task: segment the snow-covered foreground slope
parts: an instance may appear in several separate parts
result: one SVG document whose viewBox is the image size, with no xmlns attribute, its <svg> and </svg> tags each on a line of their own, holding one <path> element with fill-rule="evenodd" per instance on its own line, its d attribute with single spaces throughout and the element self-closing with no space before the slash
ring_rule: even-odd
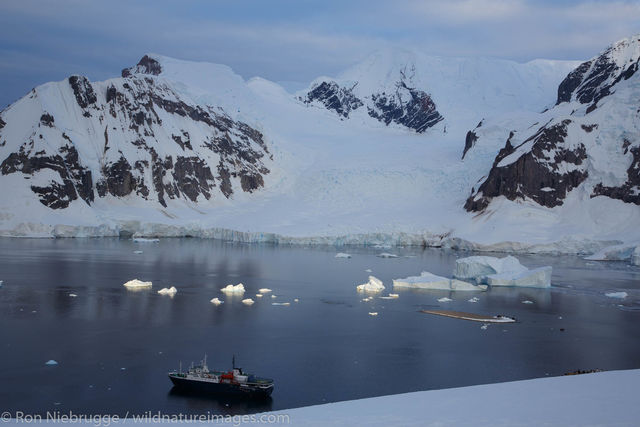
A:
<svg viewBox="0 0 640 427">
<path fill-rule="evenodd" d="M 577 191 L 569 192 L 561 206 L 549 208 L 529 201 L 494 199 L 481 214 L 463 209 L 470 195 L 487 176 L 511 129 L 541 121 L 540 112 L 557 101 L 556 88 L 575 63 L 537 60 L 526 64 L 497 60 L 431 58 L 415 53 L 382 51 L 344 73 L 339 79 L 319 79 L 306 91 L 293 96 L 274 83 L 256 77 L 246 81 L 222 65 L 189 62 L 147 54 L 137 66 L 123 70 L 123 77 L 93 84 L 81 77 L 43 85 L 0 113 L 0 236 L 95 236 L 137 233 L 150 236 L 199 236 L 260 242 L 345 244 L 356 243 L 422 244 L 485 250 L 588 252 L 638 236 L 640 219 L 636 205 L 611 197 L 588 198 Z M 350 86 L 351 105 L 363 104 L 344 116 L 325 103 L 305 98 L 321 81 Z M 633 93 L 627 93 L 624 103 L 618 90 L 615 111 L 626 116 L 614 126 L 633 133 Z M 600 140 L 602 155 L 590 163 L 601 170 L 617 169 L 604 134 Z M 483 122 L 462 161 L 469 130 Z M 541 114 L 549 120 L 570 107 L 559 105 Z M 597 114 L 613 114 L 602 107 Z"/>
<path fill-rule="evenodd" d="M 640 413 L 635 390 L 640 379 L 640 370 L 628 370 L 540 379 L 440 390 L 419 392 L 335 403 L 283 411 L 274 414 L 287 414 L 290 426 L 461 426 L 614 426 L 637 426 Z"/>
</svg>

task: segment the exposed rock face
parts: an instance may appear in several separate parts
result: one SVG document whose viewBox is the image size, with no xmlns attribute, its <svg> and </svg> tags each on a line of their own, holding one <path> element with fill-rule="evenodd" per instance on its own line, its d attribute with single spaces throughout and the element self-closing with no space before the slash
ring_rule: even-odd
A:
<svg viewBox="0 0 640 427">
<path fill-rule="evenodd" d="M 364 105 L 362 101 L 353 94 L 353 88 L 348 88 L 340 87 L 337 83 L 325 81 L 313 87 L 307 94 L 306 98 L 301 99 L 304 103 L 309 104 L 315 101 L 320 103 L 330 110 L 334 111 L 342 118 L 348 118 L 351 111 L 355 110 Z"/>
<path fill-rule="evenodd" d="M 482 126 L 483 121 L 480 121 L 476 127 L 472 131 L 468 131 L 465 138 L 465 146 L 463 151 L 462 158 L 463 160 L 469 149 L 470 149 L 474 146 L 475 142 L 479 139 L 475 131 Z"/>
<path fill-rule="evenodd" d="M 565 141 L 571 121 L 565 120 L 559 123 L 544 125 L 534 135 L 515 147 L 511 145 L 512 133 L 505 146 L 497 155 L 489 175 L 476 192 L 470 196 L 465 204 L 465 209 L 469 211 L 480 211 L 486 208 L 493 197 L 504 196 L 509 200 L 530 199 L 543 206 L 554 207 L 562 204 L 567 193 L 584 181 L 588 175 L 584 161 L 587 157 L 585 145 L 566 146 Z M 518 157 L 518 149 L 525 147 L 529 148 Z M 502 162 L 510 156 L 514 157 L 511 161 Z"/>
<path fill-rule="evenodd" d="M 219 197 L 231 198 L 235 191 L 253 192 L 264 186 L 264 176 L 270 172 L 267 165 L 272 159 L 262 133 L 248 125 L 231 119 L 220 109 L 188 102 L 166 82 L 153 77 L 161 71 L 160 63 L 146 55 L 137 66 L 127 70 L 125 78 L 92 84 L 83 76 L 73 76 L 68 79 L 67 94 L 72 101 L 65 112 L 42 112 L 38 121 L 32 124 L 30 136 L 4 158 L 0 165 L 2 175 L 20 173 L 38 183 L 30 187 L 43 204 L 53 209 L 63 209 L 78 198 L 91 205 L 95 197 L 140 198 L 166 207 L 170 199 L 181 199 L 191 202 Z M 65 93 L 64 82 L 59 91 L 34 92 L 32 99 L 49 96 L 53 93 Z M 76 147 L 84 147 L 83 153 L 99 153 L 98 161 L 81 157 Z M 71 139 L 62 129 L 71 129 L 84 140 Z M 11 125 L 3 123 L 0 136 Z M 95 129 L 105 129 L 96 134 Z"/>
<path fill-rule="evenodd" d="M 632 163 L 627 170 L 627 180 L 623 185 L 616 187 L 609 187 L 605 186 L 601 183 L 595 186 L 591 197 L 602 195 L 612 198 L 621 200 L 625 202 L 640 205 L 640 147 L 634 147 L 629 150 L 633 157 Z"/>
<path fill-rule="evenodd" d="M 415 68 L 405 66 L 399 73 L 396 81 L 386 87 L 381 87 L 371 93 L 359 93 L 358 82 L 349 83 L 348 87 L 342 86 L 335 81 L 327 80 L 314 84 L 305 97 L 298 98 L 306 104 L 318 104 L 338 114 L 343 120 L 348 118 L 353 111 L 365 106 L 369 116 L 387 125 L 394 123 L 411 129 L 418 133 L 422 133 L 442 120 L 442 116 L 437 110 L 435 102 L 427 92 L 417 88 L 413 82 Z"/>
<path fill-rule="evenodd" d="M 639 38 L 635 37 L 630 39 L 623 40 L 611 46 L 597 57 L 582 64 L 567 76 L 559 86 L 556 105 L 565 102 L 575 100 L 583 104 L 591 104 L 586 112 L 594 111 L 599 100 L 611 94 L 613 88 L 618 82 L 628 79 L 634 75 L 638 69 L 640 59 L 637 54 Z"/>
</svg>

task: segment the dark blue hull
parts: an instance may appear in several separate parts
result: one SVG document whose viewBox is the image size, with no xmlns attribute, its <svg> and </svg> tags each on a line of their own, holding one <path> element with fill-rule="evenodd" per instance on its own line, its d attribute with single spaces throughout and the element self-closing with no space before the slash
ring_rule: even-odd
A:
<svg viewBox="0 0 640 427">
<path fill-rule="evenodd" d="M 250 398 L 266 398 L 270 396 L 274 388 L 272 384 L 267 387 L 260 387 L 255 385 L 247 384 L 243 385 L 235 383 L 217 383 L 193 380 L 178 376 L 169 374 L 170 379 L 176 388 L 185 391 L 196 393 L 218 395 L 237 396 L 244 396 Z"/>
</svg>

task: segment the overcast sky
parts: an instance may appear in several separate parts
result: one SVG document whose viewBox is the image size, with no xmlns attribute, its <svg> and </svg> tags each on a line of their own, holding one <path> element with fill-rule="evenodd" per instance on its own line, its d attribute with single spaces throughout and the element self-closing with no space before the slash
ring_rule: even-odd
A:
<svg viewBox="0 0 640 427">
<path fill-rule="evenodd" d="M 275 81 L 307 82 L 320 75 L 334 75 L 378 48 L 398 45 L 418 49 L 428 54 L 451 56 L 486 56 L 525 61 L 537 58 L 562 59 L 588 59 L 616 40 L 640 32 L 640 1 L 522 0 L 257 0 L 99 1 L 83 0 L 0 0 L 0 109 L 26 94 L 32 87 L 51 80 L 60 80 L 71 74 L 84 74 L 94 81 L 117 76 L 122 68 L 135 64 L 144 53 L 152 52 L 183 59 L 200 60 L 226 64 L 244 77 L 260 76 Z"/>
</svg>

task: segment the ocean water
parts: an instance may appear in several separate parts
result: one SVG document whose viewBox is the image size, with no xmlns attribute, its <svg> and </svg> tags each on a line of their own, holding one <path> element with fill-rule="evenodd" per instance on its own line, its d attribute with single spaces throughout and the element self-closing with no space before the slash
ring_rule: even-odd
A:
<svg viewBox="0 0 640 427">
<path fill-rule="evenodd" d="M 479 293 L 392 289 L 392 279 L 428 272 L 450 276 L 456 259 L 472 253 L 416 248 L 312 247 L 252 245 L 197 239 L 164 239 L 154 244 L 115 239 L 0 239 L 0 360 L 0 409 L 37 415 L 52 411 L 123 416 L 158 411 L 164 414 L 241 414 L 406 392 L 560 375 L 575 370 L 640 368 L 640 269 L 620 262 L 590 262 L 574 256 L 517 256 L 529 268 L 553 265 L 552 289 L 502 288 Z M 243 370 L 276 380 L 273 397 L 265 401 L 231 400 L 227 398 L 186 395 L 173 390 L 166 372 L 202 359 L 207 353 L 209 368 L 230 369 L 233 354 Z M 421 309 L 446 309 L 491 315 L 502 314 L 517 318 L 518 323 L 489 325 L 419 313 Z M 364 302 L 355 285 L 366 282 L 369 273 L 381 279 L 389 292 L 400 293 L 399 299 Z M 135 278 L 153 282 L 153 290 L 131 292 L 122 283 Z M 218 289 L 242 282 L 247 290 L 243 297 L 224 296 Z M 173 298 L 156 294 L 156 290 L 174 285 L 179 291 Z M 604 295 L 617 290 L 629 293 L 626 299 L 613 299 Z M 254 297 L 259 288 L 271 288 L 275 296 Z M 376 256 L 383 251 L 399 255 L 389 260 Z M 226 301 L 218 308 L 209 302 L 214 296 Z M 349 252 L 352 259 L 334 258 L 337 252 Z M 245 307 L 240 299 L 251 297 L 257 302 Z M 50 358 L 59 362 L 57 366 L 44 365 Z M 274 302 L 290 302 L 290 306 L 275 306 Z M 437 302 L 446 295 L 451 302 Z"/>
</svg>

